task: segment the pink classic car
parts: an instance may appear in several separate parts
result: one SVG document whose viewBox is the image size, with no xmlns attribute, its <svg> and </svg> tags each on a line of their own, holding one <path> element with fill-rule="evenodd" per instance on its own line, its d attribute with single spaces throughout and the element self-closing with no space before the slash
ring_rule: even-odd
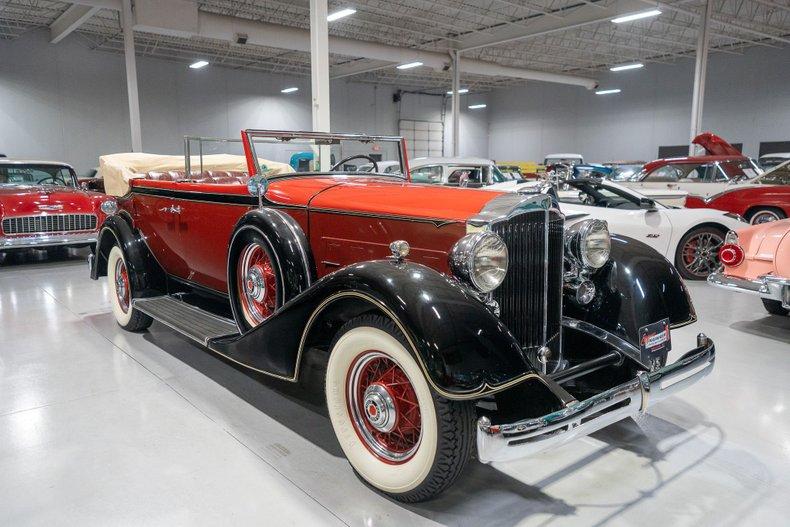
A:
<svg viewBox="0 0 790 527">
<path fill-rule="evenodd" d="M 790 219 L 750 226 L 735 232 L 730 231 L 725 239 L 725 243 L 719 251 L 720 259 L 724 266 L 723 271 L 709 275 L 708 282 L 716 286 L 753 294 L 760 296 L 767 311 L 772 314 L 783 315 L 790 313 Z"/>
</svg>

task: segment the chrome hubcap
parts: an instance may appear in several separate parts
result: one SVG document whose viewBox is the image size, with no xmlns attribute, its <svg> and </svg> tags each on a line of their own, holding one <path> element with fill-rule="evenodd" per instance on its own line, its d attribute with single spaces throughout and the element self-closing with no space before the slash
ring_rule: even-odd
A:
<svg viewBox="0 0 790 527">
<path fill-rule="evenodd" d="M 371 385 L 365 390 L 364 401 L 365 414 L 368 421 L 375 429 L 384 432 L 390 432 L 395 426 L 397 422 L 397 412 L 393 398 L 386 388 L 382 384 L 376 383 Z"/>
<path fill-rule="evenodd" d="M 262 270 L 256 266 L 250 269 L 245 279 L 247 295 L 256 302 L 263 302 L 266 297 L 266 288 L 265 279 Z"/>
</svg>

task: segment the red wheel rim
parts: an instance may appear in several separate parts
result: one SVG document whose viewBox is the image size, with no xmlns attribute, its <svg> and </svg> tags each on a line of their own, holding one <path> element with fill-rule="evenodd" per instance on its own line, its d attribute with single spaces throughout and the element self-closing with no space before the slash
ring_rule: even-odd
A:
<svg viewBox="0 0 790 527">
<path fill-rule="evenodd" d="M 117 301 L 123 313 L 127 313 L 130 305 L 130 290 L 129 279 L 127 269 L 123 260 L 120 258 L 116 261 L 115 268 L 115 290 Z"/>
<path fill-rule="evenodd" d="M 243 314 L 248 323 L 253 326 L 257 325 L 265 320 L 275 311 L 277 303 L 277 294 L 276 279 L 272 262 L 266 250 L 260 244 L 255 243 L 245 246 L 240 255 L 237 267 L 237 287 Z"/>
<path fill-rule="evenodd" d="M 389 464 L 401 464 L 409 460 L 416 452 L 421 440 L 422 424 L 419 404 L 416 393 L 408 377 L 399 364 L 383 353 L 376 351 L 367 351 L 356 358 L 349 370 L 347 381 L 347 396 L 350 416 L 357 435 L 369 451 L 378 458 Z"/>
</svg>

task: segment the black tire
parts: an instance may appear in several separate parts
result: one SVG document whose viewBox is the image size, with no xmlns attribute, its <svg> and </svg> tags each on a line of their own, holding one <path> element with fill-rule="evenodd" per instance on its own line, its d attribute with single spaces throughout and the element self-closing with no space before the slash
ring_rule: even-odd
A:
<svg viewBox="0 0 790 527">
<path fill-rule="evenodd" d="M 680 275 L 686 280 L 705 280 L 709 274 L 719 269 L 721 265 L 719 258 L 718 251 L 724 241 L 726 233 L 725 229 L 709 226 L 703 226 L 692 229 L 684 235 L 677 247 L 675 257 L 675 265 Z M 690 263 L 688 259 L 692 254 L 696 255 Z"/>
<path fill-rule="evenodd" d="M 121 248 L 117 246 L 113 246 L 108 256 L 107 279 L 110 292 L 110 300 L 113 314 L 117 322 L 124 330 L 132 332 L 138 332 L 147 329 L 152 324 L 153 319 L 149 316 L 132 307 L 131 301 L 136 296 L 132 286 L 135 281 L 128 279 L 128 270 L 126 270 L 126 257 Z M 127 294 L 119 294 L 116 276 L 119 258 L 121 260 L 124 269 L 127 274 L 124 287 L 128 288 Z M 125 300 L 120 299 L 125 296 Z"/>
<path fill-rule="evenodd" d="M 333 371 L 333 363 L 338 355 L 355 353 L 350 347 L 346 350 L 337 348 L 343 337 L 356 330 L 378 330 L 392 337 L 406 350 L 410 349 L 405 338 L 390 319 L 377 315 L 364 315 L 348 321 L 338 332 L 331 346 L 332 353 L 327 366 L 326 390 L 329 413 L 339 441 L 357 477 L 373 489 L 398 501 L 409 503 L 424 501 L 433 498 L 451 486 L 464 470 L 471 456 L 475 442 L 475 412 L 474 403 L 467 401 L 453 401 L 436 394 L 424 377 L 415 358 L 406 351 L 415 363 L 404 370 L 419 371 L 419 378 L 414 378 L 416 374 L 409 374 L 408 378 L 415 386 L 420 385 L 420 392 L 429 394 L 432 412 L 420 401 L 422 434 L 434 425 L 436 430 L 427 435 L 422 435 L 413 458 L 407 462 L 420 462 L 420 456 L 426 456 L 434 462 L 423 464 L 420 473 L 424 475 L 414 486 L 402 492 L 393 492 L 385 490 L 370 476 L 380 470 L 389 470 L 384 461 L 377 461 L 382 465 L 377 468 L 374 454 L 369 454 L 370 458 L 365 460 L 368 476 L 352 462 L 353 451 L 363 452 L 366 447 L 359 434 L 346 434 L 341 438 L 338 430 L 350 426 L 353 431 L 354 423 L 346 395 L 338 396 L 337 393 L 347 393 L 348 386 L 343 385 L 339 391 L 333 379 L 339 378 Z M 435 423 L 425 422 L 426 415 L 435 414 Z M 341 368 L 336 372 L 351 377 L 351 368 L 346 373 Z M 397 470 L 409 470 L 413 469 L 400 464 Z M 339 406 L 338 398 L 343 398 L 343 407 Z M 435 441 L 426 439 L 435 435 Z M 341 365 L 345 359 L 339 359 Z"/>
<path fill-rule="evenodd" d="M 748 211 L 746 218 L 749 223 L 754 224 L 764 223 L 772 221 L 776 221 L 787 218 L 787 216 L 780 208 L 767 206 L 759 206 L 761 207 L 756 207 Z"/>
<path fill-rule="evenodd" d="M 790 309 L 784 308 L 782 305 L 781 301 L 769 299 L 761 298 L 762 302 L 765 308 L 769 313 L 774 315 L 785 316 L 790 314 Z"/>
<path fill-rule="evenodd" d="M 228 286 L 232 309 L 235 320 L 242 332 L 248 331 L 261 322 L 253 323 L 254 316 L 248 312 L 245 316 L 245 302 L 247 302 L 245 292 L 239 285 L 239 261 L 244 255 L 246 248 L 256 245 L 260 247 L 268 260 L 271 267 L 274 279 L 274 299 L 272 313 L 283 305 L 282 282 L 279 261 L 275 252 L 268 240 L 257 230 L 252 228 L 247 228 L 240 231 L 235 238 L 229 256 L 229 262 L 232 262 Z"/>
</svg>

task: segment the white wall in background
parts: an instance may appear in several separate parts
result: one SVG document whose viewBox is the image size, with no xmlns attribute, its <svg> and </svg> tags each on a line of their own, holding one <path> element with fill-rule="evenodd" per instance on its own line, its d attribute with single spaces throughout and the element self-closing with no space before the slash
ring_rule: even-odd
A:
<svg viewBox="0 0 790 527">
<path fill-rule="evenodd" d="M 573 87 L 540 83 L 521 88 L 499 90 L 489 95 L 489 151 L 492 158 L 538 160 L 549 152 L 579 152 L 592 162 L 625 159 L 650 160 L 656 158 L 659 145 L 680 145 L 688 143 L 693 79 L 693 58 L 672 65 L 647 65 L 645 69 L 599 75 L 602 88 L 617 87 L 623 90 L 619 95 L 596 96 L 593 92 Z M 743 142 L 746 155 L 757 156 L 760 141 L 790 140 L 790 52 L 784 49 L 751 48 L 739 56 L 713 53 L 710 58 L 702 128 L 716 132 L 732 142 Z"/>
<path fill-rule="evenodd" d="M 12 157 L 62 160 L 73 164 L 79 173 L 96 166 L 100 154 L 129 151 L 130 141 L 123 55 L 91 51 L 81 36 L 73 34 L 57 44 L 49 44 L 47 30 L 31 32 L 15 40 L 0 40 L 0 152 Z M 242 128 L 307 129 L 311 127 L 310 78 L 268 74 L 215 67 L 193 70 L 182 63 L 138 57 L 138 75 L 144 152 L 182 154 L 184 135 L 238 137 Z M 356 83 L 341 79 L 331 85 L 332 130 L 396 135 L 398 118 L 440 120 L 442 113 L 442 96 L 403 94 L 401 105 L 392 102 L 395 87 Z M 488 145 L 486 134 L 487 122 L 478 115 L 471 118 L 463 117 L 461 122 L 463 134 L 462 149 L 466 154 L 485 155 Z M 281 94 L 280 89 L 295 85 L 301 90 L 292 94 Z"/>
</svg>

